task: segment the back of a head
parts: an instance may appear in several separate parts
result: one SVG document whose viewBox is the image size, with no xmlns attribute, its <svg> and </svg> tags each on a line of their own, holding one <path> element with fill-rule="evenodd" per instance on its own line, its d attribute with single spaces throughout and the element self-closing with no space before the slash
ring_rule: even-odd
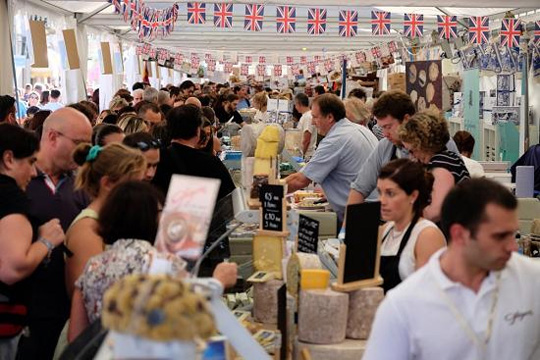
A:
<svg viewBox="0 0 540 360">
<path fill-rule="evenodd" d="M 137 132 L 142 131 L 147 131 L 148 128 L 143 119 L 134 114 L 128 113 L 130 114 L 125 114 L 119 118 L 117 124 L 123 131 L 127 135 Z"/>
<path fill-rule="evenodd" d="M 142 118 L 144 117 L 147 112 L 149 110 L 157 114 L 161 112 L 161 111 L 158 105 L 154 103 L 144 101 L 146 102 L 141 102 L 141 104 L 137 109 L 137 115 Z"/>
<path fill-rule="evenodd" d="M 266 92 L 259 92 L 255 94 L 251 100 L 253 104 L 257 104 L 260 108 L 259 110 L 262 109 L 266 109 L 268 102 L 268 98 Z"/>
<path fill-rule="evenodd" d="M 448 242 L 451 242 L 450 231 L 450 227 L 454 224 L 460 224 L 471 232 L 471 236 L 474 238 L 480 224 L 486 220 L 486 209 L 487 205 L 492 204 L 499 206 L 507 210 L 513 210 L 517 209 L 517 200 L 511 192 L 502 185 L 492 180 L 481 178 L 473 178 L 462 182 L 453 187 L 445 198 L 441 210 L 441 225 Z"/>
<path fill-rule="evenodd" d="M 474 150 L 475 140 L 471 133 L 470 133 L 466 131 L 457 131 L 453 137 L 453 139 L 455 142 L 460 153 L 467 153 L 472 154 L 473 150 Z"/>
<path fill-rule="evenodd" d="M 80 112 L 92 123 L 94 122 L 97 116 L 97 112 L 95 112 L 93 108 L 81 102 L 77 103 L 75 103 L 67 105 L 67 107 L 72 108 L 79 111 Z"/>
<path fill-rule="evenodd" d="M 159 140 L 164 148 L 168 147 L 170 145 L 171 139 L 168 130 L 167 122 L 163 120 L 163 122 L 156 124 L 152 129 L 152 135 L 155 139 Z"/>
<path fill-rule="evenodd" d="M 368 108 L 363 101 L 356 97 L 350 97 L 344 100 L 343 100 L 347 113 L 350 113 L 352 118 L 348 120 L 360 124 L 365 125 L 371 119 L 371 114 Z"/>
<path fill-rule="evenodd" d="M 367 98 L 367 95 L 365 91 L 361 88 L 356 88 L 352 90 L 351 90 L 348 95 L 348 98 L 357 98 L 365 102 Z"/>
<path fill-rule="evenodd" d="M 124 89 L 120 89 L 112 96 L 115 97 L 120 97 L 124 99 L 128 104 L 132 102 L 133 101 L 133 97 L 129 91 L 130 90 Z"/>
<path fill-rule="evenodd" d="M 190 104 L 193 105 L 198 106 L 196 107 L 202 108 L 202 105 L 200 101 L 197 97 L 192 96 L 188 98 L 187 99 L 185 102 L 186 105 Z"/>
<path fill-rule="evenodd" d="M 343 103 L 339 97 L 333 94 L 328 93 L 319 96 L 313 100 L 313 105 L 318 105 L 320 113 L 324 116 L 332 114 L 336 122 L 346 117 L 346 112 L 345 107 Z"/>
<path fill-rule="evenodd" d="M 116 111 L 122 108 L 129 106 L 129 104 L 126 100 L 121 97 L 117 96 L 118 97 L 113 97 L 113 98 L 109 103 L 109 109 L 115 111 Z"/>
<path fill-rule="evenodd" d="M 309 97 L 304 93 L 298 93 L 295 97 L 295 102 L 299 104 L 304 107 L 309 107 Z"/>
<path fill-rule="evenodd" d="M 170 94 L 168 91 L 164 90 L 160 90 L 158 93 L 157 100 L 157 104 L 159 105 L 168 104 L 168 103 L 170 100 Z"/>
<path fill-rule="evenodd" d="M 409 143 L 416 149 L 435 154 L 447 148 L 445 147 L 450 138 L 446 119 L 439 114 L 429 110 L 425 110 L 414 115 L 406 122 L 401 125 L 399 129 L 399 134 L 401 141 Z"/>
<path fill-rule="evenodd" d="M 0 96 L 0 123 L 6 121 L 7 121 L 8 115 L 15 112 L 15 98 L 9 95 L 2 95 L 4 96 Z"/>
<path fill-rule="evenodd" d="M 190 80 L 185 80 L 185 81 L 181 83 L 179 87 L 181 91 L 194 87 L 195 87 L 195 84 Z"/>
<path fill-rule="evenodd" d="M 189 140 L 196 136 L 202 123 L 202 112 L 200 108 L 191 104 L 187 104 L 175 108 L 170 111 L 167 117 L 167 126 L 170 138 L 172 139 L 178 139 Z"/>
<path fill-rule="evenodd" d="M 157 103 L 158 99 L 158 90 L 152 87 L 149 87 L 145 89 L 143 95 L 143 100 L 158 104 Z"/>
<path fill-rule="evenodd" d="M 391 116 L 401 122 L 403 121 L 406 115 L 411 116 L 415 114 L 416 110 L 410 96 L 404 92 L 396 90 L 386 92 L 379 97 L 375 103 L 372 110 L 374 116 L 380 119 Z"/>
<path fill-rule="evenodd" d="M 315 85 L 314 91 L 316 94 L 321 95 L 326 93 L 326 92 L 323 86 L 321 85 L 317 85 L 316 87 Z"/>
<path fill-rule="evenodd" d="M 111 181 L 115 182 L 125 177 L 128 178 L 143 173 L 146 169 L 146 161 L 142 153 L 119 143 L 112 143 L 103 147 L 93 147 L 89 144 L 82 144 L 78 145 L 73 154 L 73 159 L 80 167 L 76 178 L 75 185 L 77 189 L 82 189 L 94 198 L 98 196 L 100 188 L 100 181 L 102 177 L 107 176 Z"/>
<path fill-rule="evenodd" d="M 123 130 L 119 126 L 112 124 L 103 123 L 94 127 L 93 131 L 92 140 L 92 144 L 94 145 L 105 146 L 104 141 L 107 136 L 113 134 L 123 134 Z"/>
<path fill-rule="evenodd" d="M 144 89 L 144 83 L 142 82 L 135 82 L 132 86 L 132 91 L 134 91 L 138 89 Z"/>
<path fill-rule="evenodd" d="M 239 96 L 233 93 L 230 93 L 225 96 L 225 101 L 229 102 L 233 102 L 234 101 L 239 100 Z"/>
<path fill-rule="evenodd" d="M 403 158 L 401 159 L 393 160 L 384 166 L 381 170 L 378 179 L 389 179 L 398 185 L 407 195 L 411 195 L 415 190 L 418 191 L 418 196 L 414 205 L 414 210 L 417 215 L 421 215 L 424 208 L 429 205 L 431 199 L 431 195 L 434 178 L 432 174 L 426 170 L 422 164 L 408 159 Z"/>
<path fill-rule="evenodd" d="M 47 90 L 43 90 L 41 94 L 40 103 L 45 104 L 49 102 L 50 94 L 51 93 Z"/>
<path fill-rule="evenodd" d="M 203 106 L 201 110 L 204 117 L 205 117 L 213 124 L 215 123 L 216 119 L 215 112 L 211 107 L 207 106 Z"/>
<path fill-rule="evenodd" d="M 159 148 L 159 143 L 150 133 L 146 132 L 137 132 L 129 135 L 125 137 L 122 143 L 127 146 L 131 148 L 140 150 L 144 152 L 151 149 L 155 149 Z"/>
<path fill-rule="evenodd" d="M 57 100 L 61 95 L 61 94 L 60 90 L 56 89 L 52 90 L 51 89 L 50 96 L 51 98 Z"/>
<path fill-rule="evenodd" d="M 106 244 L 111 244 L 120 239 L 132 239 L 145 240 L 153 244 L 158 230 L 158 222 L 159 212 L 164 203 L 164 199 L 160 192 L 151 184 L 141 181 L 127 181 L 118 185 L 112 190 L 102 208 L 99 215 L 98 226 L 98 232 Z"/>
<path fill-rule="evenodd" d="M 39 150 L 39 141 L 35 134 L 16 125 L 5 123 L 0 123 L 0 170 L 3 166 L 3 156 L 6 151 L 11 151 L 16 159 L 22 159 L 33 155 L 37 151 Z"/>
</svg>

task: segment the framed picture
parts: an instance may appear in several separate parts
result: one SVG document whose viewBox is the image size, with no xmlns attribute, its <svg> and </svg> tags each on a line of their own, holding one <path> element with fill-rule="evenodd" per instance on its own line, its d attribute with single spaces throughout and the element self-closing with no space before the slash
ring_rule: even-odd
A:
<svg viewBox="0 0 540 360">
<path fill-rule="evenodd" d="M 520 125 L 520 108 L 516 106 L 498 106 L 493 108 L 492 117 L 492 125 L 496 125 L 500 123 L 506 123 L 511 122 L 516 125 Z"/>
</svg>

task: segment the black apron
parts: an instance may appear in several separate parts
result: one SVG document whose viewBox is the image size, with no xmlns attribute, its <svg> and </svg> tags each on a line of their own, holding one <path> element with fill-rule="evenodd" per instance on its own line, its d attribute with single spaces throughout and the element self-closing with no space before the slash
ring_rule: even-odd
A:
<svg viewBox="0 0 540 360">
<path fill-rule="evenodd" d="M 380 274 L 384 280 L 383 287 L 385 293 L 391 289 L 397 286 L 402 280 L 399 274 L 399 263 L 401 255 L 410 237 L 412 231 L 419 218 L 418 216 L 415 216 L 408 227 L 401 241 L 399 249 L 396 255 L 392 256 L 381 256 L 380 267 Z M 384 237 L 382 241 L 383 243 L 392 231 L 391 228 Z"/>
</svg>

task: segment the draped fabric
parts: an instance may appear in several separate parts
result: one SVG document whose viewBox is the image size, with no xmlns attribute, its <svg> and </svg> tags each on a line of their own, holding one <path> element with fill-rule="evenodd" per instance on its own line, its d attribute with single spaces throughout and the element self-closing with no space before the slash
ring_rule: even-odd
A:
<svg viewBox="0 0 540 360">
<path fill-rule="evenodd" d="M 14 86 L 13 65 L 13 56 L 10 38 L 11 34 L 11 27 L 13 17 L 9 15 L 8 6 L 8 0 L 0 0 L 0 49 L 3 49 L 0 52 L 0 94 L 8 94 L 13 95 Z"/>
</svg>

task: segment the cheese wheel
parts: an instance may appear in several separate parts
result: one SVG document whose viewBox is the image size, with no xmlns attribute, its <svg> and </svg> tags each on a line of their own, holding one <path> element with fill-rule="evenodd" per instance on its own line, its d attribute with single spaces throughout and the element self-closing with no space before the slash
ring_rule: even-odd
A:
<svg viewBox="0 0 540 360">
<path fill-rule="evenodd" d="M 378 287 L 370 287 L 357 290 L 353 292 L 349 293 L 349 309 L 347 326 L 347 330 L 346 334 L 347 338 L 364 340 L 368 339 L 377 309 L 384 298 L 384 292 L 382 288 Z"/>
<path fill-rule="evenodd" d="M 294 346 L 294 359 L 302 359 L 301 353 L 304 349 L 308 349 L 311 359 L 312 360 L 327 360 L 331 359 L 342 360 L 358 360 L 362 358 L 366 347 L 367 341 L 346 339 L 343 343 L 324 345 L 301 342 L 296 339 Z"/>
<path fill-rule="evenodd" d="M 324 290 L 302 290 L 300 293 L 299 312 L 298 337 L 300 341 L 318 344 L 333 344 L 342 342 L 345 338 L 346 332 L 349 301 L 348 294 L 336 292 L 329 289 Z"/>
<path fill-rule="evenodd" d="M 284 257 L 284 248 L 285 246 L 283 237 L 275 236 L 270 236 L 256 235 L 253 240 L 253 259 L 254 269 L 257 271 L 263 271 L 272 272 L 277 279 L 281 279 L 283 275 L 282 268 L 282 260 Z"/>
<path fill-rule="evenodd" d="M 319 289 L 325 289 L 329 286 L 330 274 L 329 270 L 313 269 L 307 269 L 305 270 L 301 270 L 300 277 L 300 287 L 302 290 Z"/>
<path fill-rule="evenodd" d="M 253 302 L 254 300 L 253 314 L 255 321 L 267 324 L 277 324 L 278 301 L 277 294 L 278 289 L 285 283 L 279 280 L 271 280 L 264 283 L 254 283 L 253 288 Z"/>
<path fill-rule="evenodd" d="M 317 254 L 299 253 L 297 252 L 292 254 L 289 258 L 287 265 L 287 288 L 289 293 L 295 297 L 297 297 L 299 289 L 300 279 L 300 271 L 308 269 L 322 269 L 322 265 L 319 257 Z"/>
</svg>

